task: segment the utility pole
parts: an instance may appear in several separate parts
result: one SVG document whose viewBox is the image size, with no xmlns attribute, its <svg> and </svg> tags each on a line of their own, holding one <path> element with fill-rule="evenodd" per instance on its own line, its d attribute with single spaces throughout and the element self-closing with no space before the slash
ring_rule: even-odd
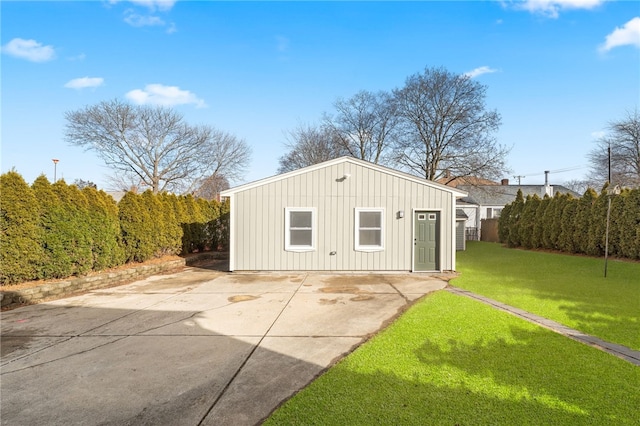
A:
<svg viewBox="0 0 640 426">
<path fill-rule="evenodd" d="M 54 178 L 53 183 L 55 183 L 57 179 L 57 163 L 60 161 L 57 159 L 52 159 L 52 160 L 54 164 Z"/>
<path fill-rule="evenodd" d="M 611 144 L 609 140 L 608 149 L 608 183 L 611 184 Z"/>
<path fill-rule="evenodd" d="M 515 177 L 513 178 L 518 180 L 518 185 L 522 184 L 521 183 L 521 179 L 527 177 L 525 176 L 519 175 L 517 176 L 512 176 Z"/>
</svg>

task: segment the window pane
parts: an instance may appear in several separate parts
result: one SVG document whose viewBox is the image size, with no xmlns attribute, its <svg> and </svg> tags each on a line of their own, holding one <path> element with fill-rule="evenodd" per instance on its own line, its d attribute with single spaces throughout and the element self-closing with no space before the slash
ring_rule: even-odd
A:
<svg viewBox="0 0 640 426">
<path fill-rule="evenodd" d="M 290 230 L 290 246 L 312 246 L 312 230 Z"/>
<path fill-rule="evenodd" d="M 363 246 L 382 246 L 381 235 L 381 230 L 359 230 L 359 244 Z"/>
<path fill-rule="evenodd" d="M 359 224 L 360 228 L 381 228 L 381 212 L 360 212 L 360 219 Z"/>
<path fill-rule="evenodd" d="M 312 228 L 312 211 L 305 211 L 303 212 L 290 212 L 290 228 Z"/>
</svg>

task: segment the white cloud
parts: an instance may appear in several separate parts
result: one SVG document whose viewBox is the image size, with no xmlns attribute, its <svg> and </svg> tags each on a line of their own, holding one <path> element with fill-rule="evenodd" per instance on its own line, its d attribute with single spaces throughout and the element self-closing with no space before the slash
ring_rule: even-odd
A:
<svg viewBox="0 0 640 426">
<path fill-rule="evenodd" d="M 516 7 L 534 13 L 539 13 L 551 18 L 558 18 L 560 10 L 581 9 L 591 9 L 596 7 L 608 0 L 526 0 L 523 2 L 516 2 Z"/>
<path fill-rule="evenodd" d="M 175 4 L 177 0 L 129 0 L 133 3 L 142 6 L 146 7 L 153 11 L 157 10 L 166 11 L 172 9 Z"/>
<path fill-rule="evenodd" d="M 20 38 L 14 38 L 2 47 L 2 52 L 7 54 L 34 62 L 44 62 L 49 61 L 55 58 L 55 51 L 52 45 L 43 45 L 43 44 L 31 39 L 27 40 Z"/>
<path fill-rule="evenodd" d="M 176 23 L 172 23 L 174 22 L 170 23 L 166 31 L 167 34 L 172 34 L 176 32 L 177 32 L 177 28 L 175 24 Z"/>
<path fill-rule="evenodd" d="M 198 108 L 202 108 L 207 107 L 206 103 L 191 92 L 187 90 L 182 90 L 176 86 L 167 86 L 160 84 L 147 84 L 144 89 L 136 89 L 128 92 L 125 96 L 132 101 L 138 104 L 147 104 L 165 106 L 169 106 L 189 104 L 193 104 Z"/>
<path fill-rule="evenodd" d="M 130 10 L 126 12 L 124 20 L 125 22 L 134 27 L 153 26 L 164 26 L 165 24 L 164 20 L 156 16 L 148 15 L 141 15 L 137 14 Z"/>
<path fill-rule="evenodd" d="M 167 11 L 173 8 L 177 0 L 130 0 L 130 2 L 136 5 L 142 6 L 147 8 L 152 11 L 158 10 L 163 11 Z M 109 3 L 114 4 L 121 3 L 123 0 L 110 0 Z"/>
<path fill-rule="evenodd" d="M 604 131 L 595 131 L 591 133 L 591 137 L 594 139 L 599 139 L 603 138 L 606 134 L 606 132 Z"/>
<path fill-rule="evenodd" d="M 600 52 L 605 52 L 620 46 L 630 45 L 640 47 L 640 17 L 635 17 L 626 23 L 622 28 L 618 27 L 611 33 L 607 35 L 604 43 L 599 48 Z"/>
<path fill-rule="evenodd" d="M 474 78 L 483 74 L 492 73 L 494 73 L 498 71 L 497 69 L 494 69 L 487 66 L 481 66 L 465 73 L 463 74 L 466 76 L 470 78 Z"/>
<path fill-rule="evenodd" d="M 78 90 L 86 88 L 94 88 L 103 85 L 105 79 L 98 77 L 84 77 L 80 78 L 73 79 L 66 83 L 64 87 Z"/>
<path fill-rule="evenodd" d="M 74 56 L 66 58 L 70 61 L 84 61 L 86 58 L 86 54 L 82 53 L 81 54 Z"/>
</svg>

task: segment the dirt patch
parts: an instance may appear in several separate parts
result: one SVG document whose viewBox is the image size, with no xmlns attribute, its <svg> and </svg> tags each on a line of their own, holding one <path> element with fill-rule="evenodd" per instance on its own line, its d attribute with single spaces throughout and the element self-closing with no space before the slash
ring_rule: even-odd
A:
<svg viewBox="0 0 640 426">
<path fill-rule="evenodd" d="M 247 295 L 235 295 L 237 296 L 232 296 L 227 299 L 229 302 L 233 303 L 237 303 L 241 302 L 254 300 L 259 298 L 259 296 Z"/>
<path fill-rule="evenodd" d="M 322 305 L 334 305 L 336 304 L 338 300 L 336 299 L 325 299 L 323 298 L 319 300 L 319 304 Z"/>
<path fill-rule="evenodd" d="M 352 294 L 357 294 L 361 292 L 361 291 L 358 287 L 354 286 L 342 285 L 344 286 L 329 286 L 320 288 L 319 291 L 323 293 L 331 293 Z"/>
<path fill-rule="evenodd" d="M 357 296 L 356 296 L 349 299 L 350 300 L 356 302 L 372 300 L 374 297 L 373 295 L 369 294 L 362 294 Z"/>
</svg>

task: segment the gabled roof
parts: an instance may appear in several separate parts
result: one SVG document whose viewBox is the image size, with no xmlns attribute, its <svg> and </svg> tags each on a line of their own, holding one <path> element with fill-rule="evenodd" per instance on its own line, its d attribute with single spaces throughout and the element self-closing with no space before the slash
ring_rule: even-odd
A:
<svg viewBox="0 0 640 426">
<path fill-rule="evenodd" d="M 457 209 L 456 210 L 456 219 L 464 219 L 464 220 L 468 219 L 468 215 L 465 213 L 463 209 L 459 208 Z"/>
<path fill-rule="evenodd" d="M 285 173 L 265 178 L 222 191 L 220 194 L 223 197 L 227 197 L 239 192 L 281 180 L 335 165 L 343 163 L 348 163 L 367 168 L 382 173 L 391 175 L 423 185 L 432 187 L 452 194 L 456 197 L 462 197 L 467 196 L 467 192 L 459 189 L 444 185 L 409 174 L 353 157 L 344 156 Z"/>
<path fill-rule="evenodd" d="M 518 190 L 522 191 L 524 198 L 528 195 L 536 195 L 543 199 L 546 193 L 545 185 L 481 185 L 475 186 L 467 185 L 463 185 L 458 188 L 468 191 L 469 196 L 463 199 L 468 203 L 473 203 L 486 206 L 502 206 L 510 203 L 515 200 Z M 561 185 L 550 185 L 554 194 L 559 193 L 567 193 L 579 199 L 580 195 L 573 191 Z"/>
</svg>

